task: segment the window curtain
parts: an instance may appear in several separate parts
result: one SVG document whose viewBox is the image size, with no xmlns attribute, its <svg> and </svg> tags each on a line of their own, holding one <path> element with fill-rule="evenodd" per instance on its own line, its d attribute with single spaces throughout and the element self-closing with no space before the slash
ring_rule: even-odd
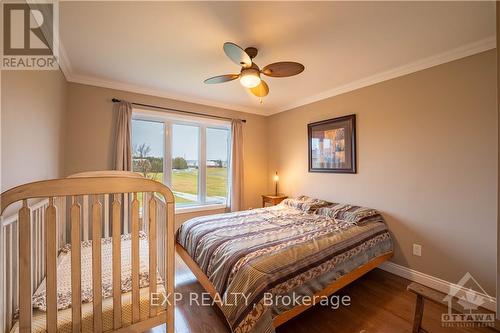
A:
<svg viewBox="0 0 500 333">
<path fill-rule="evenodd" d="M 115 141 L 114 170 L 131 171 L 132 169 L 132 161 L 131 154 L 132 156 L 131 139 L 131 127 L 132 107 L 131 103 L 122 101 L 114 104 L 114 109 L 116 116 Z"/>
<path fill-rule="evenodd" d="M 244 187 L 243 152 L 243 122 L 240 120 L 232 120 L 231 130 L 231 178 L 230 201 L 230 209 L 232 212 L 242 210 L 244 209 L 243 199 Z"/>
</svg>

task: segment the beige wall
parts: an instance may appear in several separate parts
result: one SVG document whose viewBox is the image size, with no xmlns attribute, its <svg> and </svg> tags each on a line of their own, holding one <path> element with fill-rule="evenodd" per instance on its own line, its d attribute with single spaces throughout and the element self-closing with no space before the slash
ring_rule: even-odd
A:
<svg viewBox="0 0 500 333">
<path fill-rule="evenodd" d="M 304 194 L 332 201 L 363 205 L 381 210 L 386 218 L 395 240 L 394 262 L 443 279 L 456 282 L 469 270 L 491 295 L 495 295 L 498 153 L 498 120 L 496 100 L 496 56 L 493 50 L 337 96 L 272 116 L 268 121 L 269 151 L 269 170 L 280 170 L 280 190 L 289 195 Z M 353 175 L 308 173 L 307 124 L 313 122 L 353 113 L 357 115 L 357 137 L 358 173 Z M 422 244 L 422 257 L 412 256 L 412 243 Z"/>
<path fill-rule="evenodd" d="M 67 82 L 60 71 L 27 71 L 1 71 L 1 146 L 2 150 L 1 159 L 1 174 L 2 178 L 1 187 L 2 191 L 27 182 L 55 178 L 62 176 L 64 121 L 66 105 Z"/>
<path fill-rule="evenodd" d="M 80 84 L 70 83 L 68 90 L 68 102 L 67 125 L 65 152 L 65 175 L 81 171 L 110 169 L 112 165 L 113 127 L 113 111 L 111 99 L 115 97 L 121 99 L 141 103 L 237 118 L 243 118 L 247 120 L 244 126 L 244 159 L 245 187 L 245 208 L 256 207 L 260 204 L 259 194 L 264 194 L 267 188 L 267 159 L 266 118 L 262 116 L 172 100 L 156 97 L 102 88 Z"/>
</svg>

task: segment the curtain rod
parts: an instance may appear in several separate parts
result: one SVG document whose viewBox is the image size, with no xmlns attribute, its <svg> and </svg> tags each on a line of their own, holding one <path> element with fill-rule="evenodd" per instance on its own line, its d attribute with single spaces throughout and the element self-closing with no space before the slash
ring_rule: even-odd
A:
<svg viewBox="0 0 500 333">
<path fill-rule="evenodd" d="M 169 111 L 194 115 L 214 118 L 228 120 L 233 120 L 233 118 L 220 116 L 213 115 L 195 112 L 176 109 L 152 105 L 140 103 L 136 103 L 132 102 L 130 103 L 137 106 L 159 109 Z M 116 98 L 112 98 L 112 102 L 115 103 L 121 102 L 122 101 Z M 246 119 L 241 119 L 242 123 L 246 123 Z"/>
</svg>

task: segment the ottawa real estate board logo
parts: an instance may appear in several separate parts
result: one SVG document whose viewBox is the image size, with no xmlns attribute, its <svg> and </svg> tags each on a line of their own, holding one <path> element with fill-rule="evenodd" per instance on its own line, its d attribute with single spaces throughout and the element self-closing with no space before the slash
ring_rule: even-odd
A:
<svg viewBox="0 0 500 333">
<path fill-rule="evenodd" d="M 50 3 L 3 3 L 2 9 L 3 11 L 3 49 L 1 66 L 2 70 L 51 70 L 58 69 L 57 56 L 57 48 L 55 44 L 57 40 L 54 16 L 54 4 Z"/>
<path fill-rule="evenodd" d="M 485 310 L 488 306 L 495 303 L 495 299 L 489 295 L 485 291 L 471 274 L 468 271 L 456 285 L 451 285 L 449 294 L 442 300 L 448 304 L 448 312 L 442 314 L 441 319 L 442 327 L 462 327 L 466 328 L 475 327 L 495 327 L 495 313 Z"/>
</svg>

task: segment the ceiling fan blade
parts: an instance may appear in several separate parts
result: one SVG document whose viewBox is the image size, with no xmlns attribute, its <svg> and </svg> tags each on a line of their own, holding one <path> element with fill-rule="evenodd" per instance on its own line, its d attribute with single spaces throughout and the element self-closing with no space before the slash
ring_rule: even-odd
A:
<svg viewBox="0 0 500 333">
<path fill-rule="evenodd" d="M 226 42 L 223 47 L 225 54 L 235 63 L 246 68 L 248 68 L 252 66 L 252 61 L 250 57 L 241 47 L 234 43 L 230 42 Z"/>
<path fill-rule="evenodd" d="M 238 74 L 228 74 L 224 75 L 221 75 L 209 78 L 205 80 L 204 79 L 204 83 L 209 84 L 213 84 L 226 82 L 234 80 L 238 78 L 239 78 L 240 75 Z"/>
<path fill-rule="evenodd" d="M 257 86 L 249 89 L 255 96 L 259 97 L 263 97 L 267 96 L 269 92 L 269 88 L 266 82 L 262 80 L 261 79 L 261 83 Z"/>
<path fill-rule="evenodd" d="M 261 71 L 265 75 L 273 77 L 286 77 L 296 75 L 302 72 L 306 68 L 302 64 L 295 62 L 277 62 L 268 65 L 264 67 Z"/>
</svg>

